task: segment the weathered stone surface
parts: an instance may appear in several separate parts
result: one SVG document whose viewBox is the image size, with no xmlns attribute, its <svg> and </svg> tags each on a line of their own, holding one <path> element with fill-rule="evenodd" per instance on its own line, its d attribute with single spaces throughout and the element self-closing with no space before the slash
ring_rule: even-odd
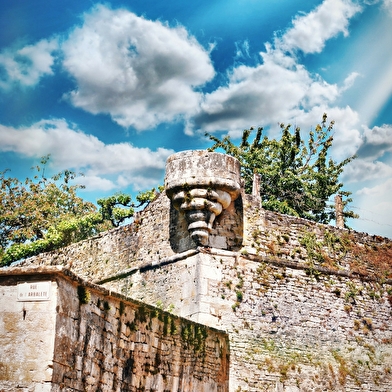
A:
<svg viewBox="0 0 392 392">
<path fill-rule="evenodd" d="M 227 336 L 222 332 L 178 317 L 156 308 L 129 300 L 122 296 L 113 294 L 102 288 L 84 282 L 68 271 L 48 267 L 37 270 L 33 268 L 0 270 L 0 296 L 4 311 L 0 313 L 1 326 L 2 354 L 0 361 L 0 390 L 6 392 L 22 389 L 28 391 L 162 391 L 223 392 L 228 391 L 229 352 Z M 39 302 L 17 302 L 17 281 L 37 282 L 44 278 L 52 282 L 51 301 Z"/>
<path fill-rule="evenodd" d="M 13 391 L 18 388 L 23 388 L 27 391 L 50 391 L 47 387 L 50 383 L 52 375 L 52 362 L 54 347 L 54 333 L 56 317 L 55 312 L 57 291 L 57 287 L 50 277 L 44 275 L 38 280 L 49 281 L 51 288 L 50 301 L 22 302 L 17 301 L 17 283 L 31 283 L 31 277 L 22 275 L 19 279 L 8 276 L 0 276 L 0 335 L 1 339 L 0 358 L 0 391 Z"/>
<path fill-rule="evenodd" d="M 218 187 L 230 193 L 234 199 L 238 196 L 240 188 L 240 164 L 238 160 L 228 155 L 204 150 L 195 151 L 193 150 L 180 152 L 172 155 L 168 158 L 166 166 L 165 189 L 169 197 L 175 192 L 186 187 L 193 188 L 202 187 L 200 188 Z"/>
<path fill-rule="evenodd" d="M 43 254 L 25 261 L 24 266 L 62 264 L 89 281 L 98 282 L 109 289 L 190 320 L 227 331 L 230 339 L 230 392 L 249 391 L 388 391 L 392 382 L 392 243 L 389 239 L 355 232 L 263 210 L 257 197 L 242 194 L 216 217 L 209 234 L 208 246 L 198 248 L 190 237 L 185 217 L 173 207 L 164 193 L 136 217 L 134 223 L 53 253 Z M 121 350 L 135 351 L 149 363 L 151 348 L 162 350 L 159 355 L 166 358 L 173 342 L 149 334 L 160 328 L 159 319 L 153 318 L 147 329 L 142 326 L 132 333 L 132 341 L 116 340 L 118 336 L 130 334 L 124 321 L 116 325 L 117 315 L 105 311 L 102 304 L 85 306 L 89 313 L 81 317 L 79 307 L 73 304 L 64 314 L 60 336 L 73 336 L 70 342 L 79 342 L 75 349 L 80 355 L 71 360 L 57 352 L 59 363 L 68 364 L 70 370 L 63 377 L 70 389 L 91 388 L 99 377 L 104 385 L 117 389 L 121 379 L 129 379 L 129 372 L 101 370 L 99 359 L 115 344 L 123 361 L 130 359 Z M 174 391 L 182 388 L 176 366 L 165 373 Z M 152 390 L 160 390 L 166 380 L 158 374 L 147 379 L 145 385 Z M 102 348 L 99 354 L 86 358 L 81 354 L 96 345 Z M 79 334 L 90 336 L 85 346 L 78 339 Z M 98 297 L 110 302 L 113 295 Z M 113 364 L 114 354 L 106 359 Z M 92 328 L 97 325 L 104 335 Z"/>
<path fill-rule="evenodd" d="M 216 217 L 232 203 L 239 196 L 241 187 L 240 164 L 238 160 L 228 155 L 213 152 L 209 152 L 205 151 L 186 151 L 171 155 L 167 161 L 166 168 L 165 187 L 166 193 L 171 200 L 174 207 L 184 215 L 188 226 L 188 230 L 193 241 L 197 245 L 209 246 L 209 236 Z M 215 245 L 226 246 L 222 239 L 215 239 Z"/>
<path fill-rule="evenodd" d="M 180 315 L 204 324 L 224 329 L 229 333 L 231 352 L 230 375 L 230 391 L 242 390 L 255 392 L 260 390 L 341 391 L 385 391 L 392 382 L 392 330 L 390 322 L 392 311 L 391 297 L 392 284 L 368 281 L 333 273 L 318 273 L 305 268 L 292 268 L 260 258 L 228 252 L 207 250 L 171 264 L 144 271 L 133 281 L 133 275 L 129 276 L 127 282 L 134 297 L 152 304 L 157 304 Z M 114 289 L 121 287 L 121 281 L 114 281 L 107 284 Z"/>
</svg>

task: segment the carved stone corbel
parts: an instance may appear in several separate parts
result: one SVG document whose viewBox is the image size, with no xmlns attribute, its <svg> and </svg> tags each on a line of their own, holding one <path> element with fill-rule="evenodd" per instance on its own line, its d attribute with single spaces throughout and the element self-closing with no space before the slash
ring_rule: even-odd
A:
<svg viewBox="0 0 392 392">
<path fill-rule="evenodd" d="M 174 207 L 185 214 L 189 233 L 196 245 L 207 246 L 210 233 L 216 216 L 229 206 L 231 202 L 237 198 L 240 192 L 240 165 L 238 160 L 225 154 L 197 150 L 199 151 L 186 151 L 171 155 L 167 161 L 166 167 L 165 188 L 167 196 L 171 199 Z"/>
</svg>

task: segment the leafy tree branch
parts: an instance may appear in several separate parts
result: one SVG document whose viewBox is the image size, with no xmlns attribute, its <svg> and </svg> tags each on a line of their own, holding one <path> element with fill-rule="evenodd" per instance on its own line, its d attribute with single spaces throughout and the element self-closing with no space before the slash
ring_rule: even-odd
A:
<svg viewBox="0 0 392 392">
<path fill-rule="evenodd" d="M 98 200 L 99 209 L 92 203 L 86 201 L 77 195 L 77 191 L 84 186 L 71 184 L 76 177 L 76 173 L 69 170 L 65 170 L 49 178 L 45 174 L 50 155 L 41 158 L 40 164 L 34 168 L 35 172 L 34 176 L 23 181 L 7 176 L 7 171 L 0 172 L 0 266 L 10 265 L 12 262 L 47 251 L 53 250 L 90 237 L 98 233 L 120 225 L 127 219 L 132 217 L 137 209 L 146 205 L 157 196 L 155 189 L 138 194 L 134 203 L 129 195 L 119 194 Z"/>
<path fill-rule="evenodd" d="M 210 134 L 206 134 L 214 143 L 210 151 L 221 149 L 226 153 L 237 158 L 241 164 L 242 176 L 245 181 L 245 188 L 248 193 L 252 192 L 253 177 L 255 173 L 259 175 L 261 184 L 260 194 L 263 207 L 266 209 L 304 218 L 323 223 L 327 223 L 335 218 L 334 202 L 330 201 L 331 196 L 338 194 L 345 197 L 344 206 L 351 202 L 350 192 L 344 190 L 339 178 L 345 166 L 355 158 L 355 156 L 348 157 L 341 162 L 336 162 L 327 156 L 333 143 L 333 120 L 327 125 L 327 115 L 324 114 L 321 123 L 316 126 L 314 131 L 310 131 L 306 142 L 301 136 L 301 130 L 297 127 L 292 133 L 290 124 L 281 124 L 281 139 L 270 139 L 263 135 L 263 128 L 258 128 L 253 141 L 249 141 L 253 128 L 248 129 L 243 131 L 241 142 L 236 146 L 228 135 L 220 139 Z M 344 211 L 344 219 L 359 217 L 347 208 Z"/>
</svg>

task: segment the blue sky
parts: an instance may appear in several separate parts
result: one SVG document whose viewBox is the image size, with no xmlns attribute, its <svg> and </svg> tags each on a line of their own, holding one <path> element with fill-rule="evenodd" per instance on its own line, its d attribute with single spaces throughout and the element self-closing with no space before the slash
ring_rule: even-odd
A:
<svg viewBox="0 0 392 392">
<path fill-rule="evenodd" d="M 342 177 L 346 189 L 353 193 L 352 209 L 361 217 L 349 223 L 355 230 L 392 237 L 392 0 L 351 1 L 347 0 L 306 1 L 286 0 L 201 0 L 192 2 L 149 0 L 99 2 L 72 0 L 14 0 L 0 3 L 0 170 L 11 169 L 10 174 L 22 178 L 33 175 L 29 167 L 37 164 L 42 156 L 51 154 L 51 173 L 70 168 L 85 175 L 80 180 L 87 187 L 81 196 L 92 201 L 119 191 L 133 194 L 163 183 L 166 158 L 172 153 L 188 149 L 204 149 L 212 144 L 204 136 L 205 132 L 238 138 L 244 128 L 263 126 L 270 137 L 279 135 L 278 123 L 290 123 L 301 127 L 304 134 L 319 122 L 324 112 L 335 122 L 332 158 L 339 161 L 355 153 L 359 157 L 348 165 Z"/>
</svg>

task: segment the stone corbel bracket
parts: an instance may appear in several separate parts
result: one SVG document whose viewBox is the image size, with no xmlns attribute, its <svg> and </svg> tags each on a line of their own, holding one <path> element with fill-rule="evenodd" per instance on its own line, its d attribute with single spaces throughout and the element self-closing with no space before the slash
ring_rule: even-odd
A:
<svg viewBox="0 0 392 392">
<path fill-rule="evenodd" d="M 233 157 L 220 153 L 196 150 L 198 151 L 186 151 L 174 154 L 169 157 L 166 164 L 165 189 L 175 208 L 184 213 L 188 224 L 188 230 L 194 242 L 199 246 L 207 246 L 209 237 L 215 217 L 225 209 L 239 196 L 241 187 L 240 164 L 238 160 Z"/>
</svg>

